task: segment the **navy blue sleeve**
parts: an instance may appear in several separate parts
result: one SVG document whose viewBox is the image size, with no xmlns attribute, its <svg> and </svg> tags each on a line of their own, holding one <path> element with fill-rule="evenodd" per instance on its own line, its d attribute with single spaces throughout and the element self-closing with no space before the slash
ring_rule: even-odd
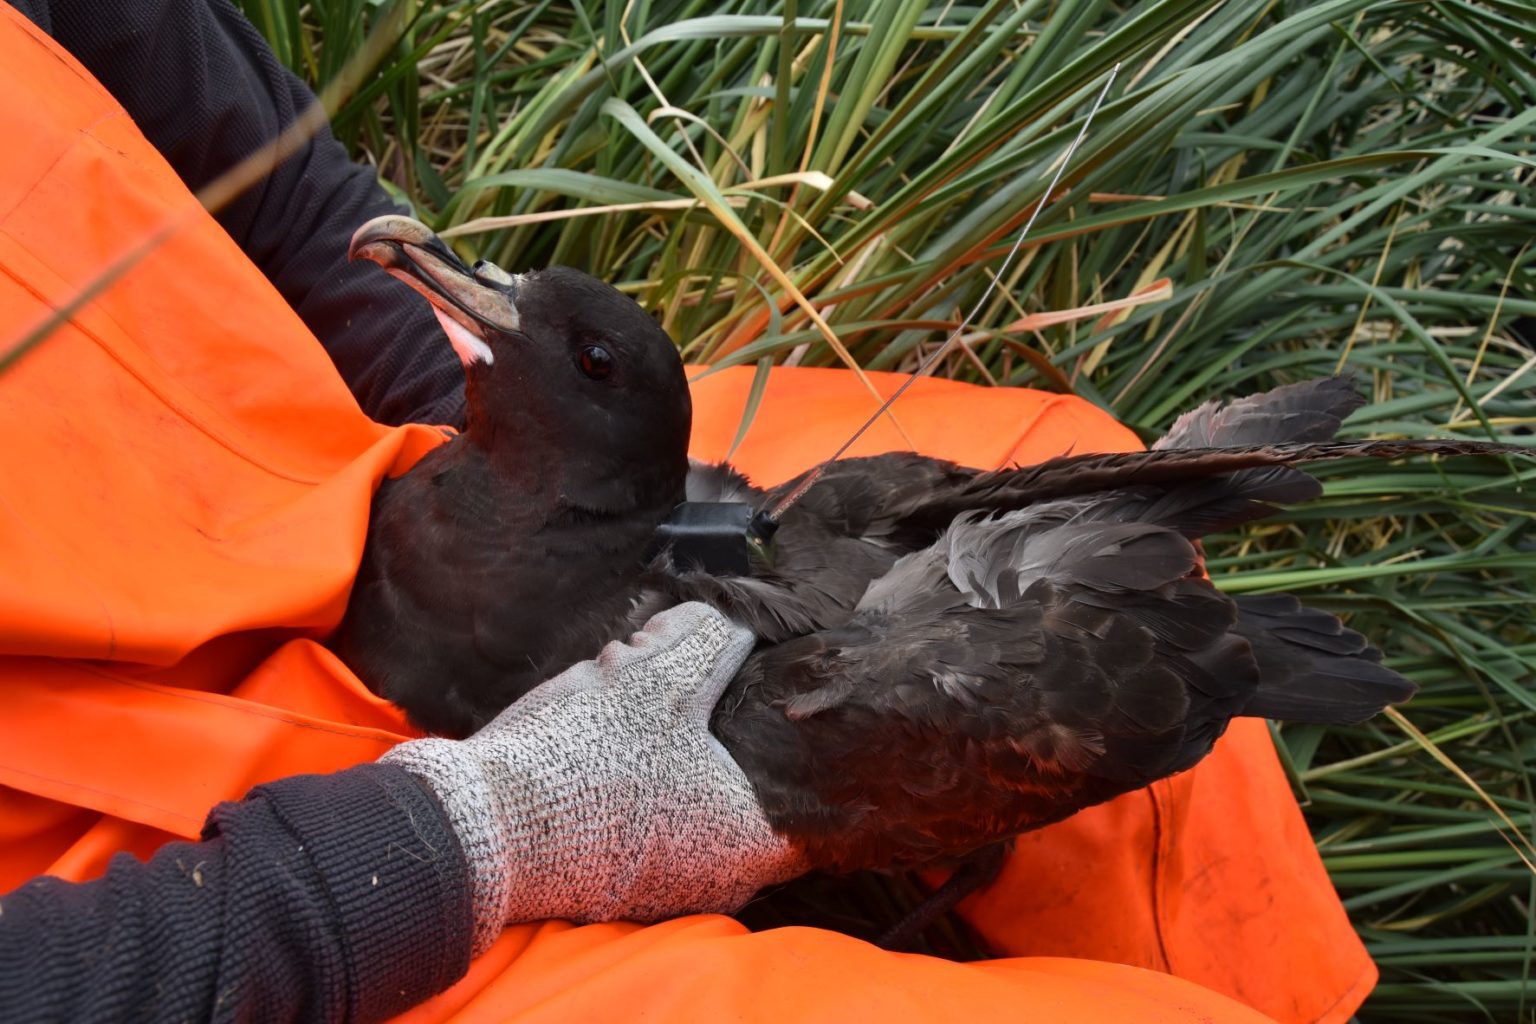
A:
<svg viewBox="0 0 1536 1024">
<path fill-rule="evenodd" d="M 348 264 L 345 250 L 353 230 L 375 215 L 399 211 L 372 170 L 354 163 L 327 129 L 262 182 L 217 214 L 218 220 L 322 342 L 365 413 L 391 425 L 409 421 L 463 425 L 463 372 L 426 305 L 370 264 Z M 281 65 L 259 33 L 227 0 L 11 0 L 16 7 L 75 56 L 113 94 L 185 182 L 195 191 L 273 138 L 315 99 L 307 87 Z"/>
<path fill-rule="evenodd" d="M 79 884 L 41 877 L 0 898 L 0 1013 L 6 1021 L 253 1020 L 373 1021 L 397 1014 L 450 985 L 467 971 L 472 935 L 469 874 L 461 850 L 435 798 L 410 774 L 392 766 L 366 765 L 329 776 L 300 776 L 259 787 L 240 803 L 220 805 L 210 816 L 203 843 L 168 843 L 148 863 L 118 854 L 102 879 Z"/>
</svg>

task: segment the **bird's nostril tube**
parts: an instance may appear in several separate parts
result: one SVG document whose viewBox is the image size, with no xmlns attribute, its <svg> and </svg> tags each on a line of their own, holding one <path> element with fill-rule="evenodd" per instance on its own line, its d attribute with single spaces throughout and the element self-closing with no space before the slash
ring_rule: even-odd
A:
<svg viewBox="0 0 1536 1024">
<path fill-rule="evenodd" d="M 505 286 L 512 284 L 512 276 L 495 264 L 487 260 L 477 260 L 473 266 L 472 273 L 476 280 L 483 283 Z"/>
</svg>

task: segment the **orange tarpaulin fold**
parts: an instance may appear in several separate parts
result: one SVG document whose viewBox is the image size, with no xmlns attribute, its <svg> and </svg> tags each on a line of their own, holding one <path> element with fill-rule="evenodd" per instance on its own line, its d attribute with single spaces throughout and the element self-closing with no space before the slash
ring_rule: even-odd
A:
<svg viewBox="0 0 1536 1024">
<path fill-rule="evenodd" d="M 91 878 L 117 850 L 146 854 L 169 837 L 195 837 L 208 807 L 265 779 L 369 761 L 410 731 L 395 708 L 371 695 L 320 643 L 343 611 L 376 481 L 404 470 L 442 437 L 430 427 L 383 428 L 362 416 L 319 345 L 215 222 L 200 215 L 0 379 L 0 689 L 0 891 L 40 872 Z M 1200 768 L 1023 838 L 998 884 L 964 910 L 1002 960 L 970 966 L 886 953 L 834 933 L 792 928 L 752 935 L 725 917 L 691 917 L 657 926 L 536 924 L 515 927 L 451 990 L 411 1014 L 412 1019 L 835 1019 L 967 1020 L 1004 1014 L 1042 1020 L 1247 1021 L 1263 1019 L 1233 999 L 1284 1021 L 1346 1020 L 1376 976 L 1333 894 L 1260 722 L 1239 723 Z M 0 134 L 19 143 L 0 148 L 0 348 L 8 346 L 114 260 L 194 201 L 114 102 L 84 70 L 8 6 L 0 3 Z M 1134 448 L 1133 435 L 1079 399 L 925 380 L 902 401 L 901 421 L 924 451 L 983 467 L 1073 451 Z M 781 480 L 824 457 L 871 412 L 872 399 L 849 373 L 784 369 L 772 375 L 756 422 L 735 460 L 765 484 Z M 720 458 L 735 434 L 751 371 L 710 374 L 696 384 L 695 456 Z M 899 446 L 884 421 L 860 442 L 859 452 Z M 872 376 L 887 393 L 897 380 Z"/>
</svg>

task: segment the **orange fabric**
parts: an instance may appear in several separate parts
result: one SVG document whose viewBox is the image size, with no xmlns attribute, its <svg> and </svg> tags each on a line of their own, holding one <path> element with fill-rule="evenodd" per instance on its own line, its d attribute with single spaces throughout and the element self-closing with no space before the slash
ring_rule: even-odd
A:
<svg viewBox="0 0 1536 1024">
<path fill-rule="evenodd" d="M 386 429 L 363 418 L 313 338 L 213 221 L 193 211 L 183 229 L 0 379 L 0 689 L 0 892 L 37 873 L 92 878 L 117 850 L 146 855 L 169 837 L 194 837 L 209 806 L 270 778 L 368 761 L 410 731 L 397 711 L 371 695 L 317 642 L 338 620 L 360 551 L 371 490 L 384 474 L 401 472 L 441 437 L 426 427 Z M 1369 989 L 1375 973 L 1337 904 L 1260 724 L 1232 733 L 1201 768 L 1023 839 L 1002 880 L 966 911 L 996 949 L 1022 957 L 969 966 L 886 953 L 831 933 L 791 928 L 752 936 L 724 917 L 692 917 L 654 927 L 547 924 L 512 927 L 459 985 L 410 1014 L 411 1020 L 697 1018 L 966 1020 L 1005 1013 L 1044 1020 L 1249 1021 L 1263 1019 L 1226 995 L 1285 1021 L 1345 1020 Z M 0 3 L 0 135 L 14 142 L 0 150 L 0 351 L 153 229 L 194 202 L 113 101 L 79 66 L 8 6 Z M 1077 399 L 924 381 L 899 406 L 900 420 L 924 450 L 980 466 L 1135 443 L 1133 435 Z M 848 374 L 811 370 L 776 371 L 738 463 L 769 483 L 814 463 L 867 414 L 871 400 Z M 697 381 L 695 455 L 719 458 L 733 435 L 750 374 L 728 370 Z M 898 446 L 884 424 L 860 444 L 865 452 Z"/>
</svg>

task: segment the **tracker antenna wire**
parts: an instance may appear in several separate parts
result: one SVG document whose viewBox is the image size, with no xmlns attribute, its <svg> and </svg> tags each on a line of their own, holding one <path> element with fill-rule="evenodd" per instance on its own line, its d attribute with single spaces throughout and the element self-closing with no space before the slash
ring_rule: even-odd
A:
<svg viewBox="0 0 1536 1024">
<path fill-rule="evenodd" d="M 822 475 L 830 464 L 836 461 L 885 414 L 888 409 L 921 377 L 927 375 L 940 360 L 951 351 L 994 292 L 1055 189 L 1073 155 L 1084 139 L 1094 117 L 1104 102 L 1121 66 L 1119 61 L 1110 70 L 1103 86 L 1077 135 L 1064 154 L 1047 188 L 1031 214 L 997 273 L 993 275 L 982 295 L 966 317 L 939 348 L 925 358 L 902 385 L 826 460 L 817 465 L 798 486 L 767 512 L 758 514 L 753 521 L 754 531 L 761 533 L 771 533 L 785 512 L 801 499 Z"/>
</svg>

